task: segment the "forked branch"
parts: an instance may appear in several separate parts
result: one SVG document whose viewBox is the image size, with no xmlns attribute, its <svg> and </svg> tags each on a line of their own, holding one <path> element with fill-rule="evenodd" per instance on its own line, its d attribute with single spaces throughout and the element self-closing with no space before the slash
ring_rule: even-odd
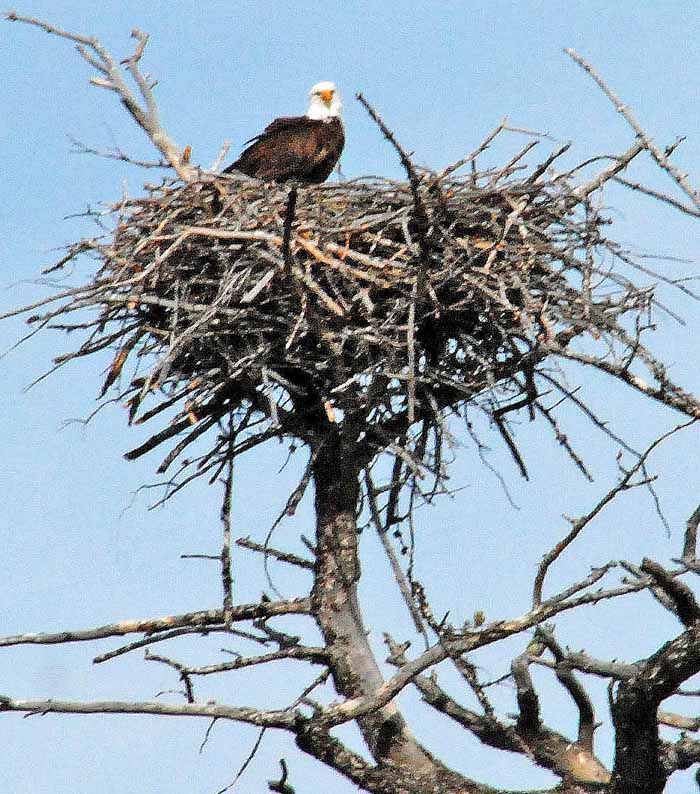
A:
<svg viewBox="0 0 700 794">
<path fill-rule="evenodd" d="M 132 91 L 123 76 L 118 62 L 104 47 L 97 38 L 73 33 L 36 18 L 20 15 L 13 11 L 5 13 L 6 20 L 37 26 L 48 33 L 76 43 L 76 49 L 83 59 L 100 74 L 90 79 L 90 84 L 115 92 L 131 115 L 183 181 L 188 182 L 195 178 L 197 170 L 186 163 L 182 152 L 162 126 L 153 92 L 153 85 L 140 69 L 139 63 L 148 42 L 148 35 L 134 28 L 131 36 L 136 39 L 137 45 L 133 53 L 123 61 L 137 86 L 138 94 Z"/>
<path fill-rule="evenodd" d="M 688 181 L 686 176 L 677 168 L 671 162 L 667 153 L 662 151 L 647 134 L 629 108 L 608 85 L 589 62 L 581 56 L 572 48 L 568 48 L 564 51 L 585 71 L 591 76 L 615 107 L 633 129 L 644 149 L 648 151 L 660 167 L 667 172 L 678 186 L 692 202 L 696 209 L 700 211 L 700 196 Z"/>
</svg>

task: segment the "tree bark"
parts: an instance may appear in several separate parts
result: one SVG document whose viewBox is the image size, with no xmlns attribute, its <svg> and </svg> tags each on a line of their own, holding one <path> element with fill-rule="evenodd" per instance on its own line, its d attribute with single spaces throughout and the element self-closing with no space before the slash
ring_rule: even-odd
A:
<svg viewBox="0 0 700 794">
<path fill-rule="evenodd" d="M 663 646 L 643 663 L 638 663 L 639 672 L 621 683 L 612 710 L 613 721 L 616 729 L 616 756 L 610 794 L 662 794 L 669 772 L 663 765 L 663 745 L 659 734 L 658 709 L 663 700 L 672 695 L 677 688 L 700 670 L 700 625 L 696 623 L 685 632 Z"/>
<path fill-rule="evenodd" d="M 372 694 L 384 681 L 368 639 L 358 601 L 357 586 L 360 576 L 356 514 L 359 494 L 359 469 L 338 431 L 334 427 L 319 445 L 314 466 L 315 502 L 317 521 L 315 578 L 311 600 L 313 612 L 330 654 L 333 678 L 337 692 L 349 698 Z M 379 762 L 388 760 L 401 765 L 408 764 L 417 771 L 435 770 L 436 762 L 415 740 L 394 704 L 390 703 L 375 714 L 365 716 L 359 720 L 361 730 L 373 757 Z"/>
</svg>

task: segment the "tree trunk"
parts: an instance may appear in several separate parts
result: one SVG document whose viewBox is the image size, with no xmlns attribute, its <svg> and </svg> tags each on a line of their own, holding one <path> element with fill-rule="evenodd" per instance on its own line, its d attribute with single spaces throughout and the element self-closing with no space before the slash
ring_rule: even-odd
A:
<svg viewBox="0 0 700 794">
<path fill-rule="evenodd" d="M 360 575 L 356 513 L 359 493 L 358 468 L 340 435 L 334 429 L 319 446 L 314 467 L 315 501 L 317 523 L 315 580 L 312 592 L 312 609 L 331 656 L 331 667 L 336 690 L 347 698 L 371 694 L 383 683 L 383 678 L 369 643 L 358 602 L 357 587 Z M 376 761 L 390 760 L 400 765 L 409 764 L 416 772 L 435 770 L 436 762 L 415 740 L 394 704 L 390 703 L 378 712 L 360 719 L 360 728 L 371 752 Z"/>
</svg>

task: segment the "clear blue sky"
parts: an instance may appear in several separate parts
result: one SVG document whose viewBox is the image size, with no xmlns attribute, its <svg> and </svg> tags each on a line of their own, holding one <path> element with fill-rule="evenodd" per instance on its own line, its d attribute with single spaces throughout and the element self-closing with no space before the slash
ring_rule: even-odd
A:
<svg viewBox="0 0 700 794">
<path fill-rule="evenodd" d="M 361 89 L 419 161 L 439 168 L 469 151 L 507 114 L 512 124 L 547 132 L 558 141 L 575 140 L 570 162 L 627 148 L 633 136 L 599 91 L 561 51 L 574 46 L 597 66 L 661 145 L 687 134 L 676 161 L 700 183 L 700 120 L 698 115 L 700 12 L 696 2 L 351 2 L 108 2 L 99 5 L 63 0 L 20 4 L 17 10 L 99 38 L 116 54 L 128 54 L 132 26 L 152 34 L 144 64 L 155 77 L 163 121 L 180 145 L 192 144 L 194 159 L 208 166 L 225 140 L 233 150 L 275 116 L 304 111 L 306 90 L 319 79 L 334 79 L 344 97 L 348 143 L 342 163 L 345 175 L 401 175 L 395 158 L 352 95 Z M 120 456 L 143 437 L 127 427 L 122 409 L 108 406 L 89 426 L 65 422 L 91 413 L 105 360 L 64 370 L 27 393 L 22 391 L 68 343 L 47 333 L 0 361 L 0 393 L 4 410 L 3 452 L 0 457 L 1 633 L 85 627 L 129 617 L 148 617 L 218 605 L 218 578 L 207 562 L 181 561 L 180 553 L 217 552 L 219 489 L 195 486 L 163 510 L 147 511 L 154 492 L 133 494 L 142 483 L 153 483 L 154 459 L 127 464 Z M 141 187 L 143 174 L 125 165 L 69 153 L 68 134 L 97 149 L 117 143 L 136 157 L 153 153 L 112 95 L 87 85 L 88 69 L 69 44 L 23 26 L 1 22 L 0 71 L 3 75 L 3 175 L 0 208 L 0 311 L 47 293 L 34 281 L 61 245 L 91 231 L 81 220 L 64 217 Z M 492 462 L 504 472 L 519 510 L 511 508 L 494 478 L 479 463 L 472 445 L 466 443 L 454 468 L 454 485 L 466 487 L 455 499 L 419 514 L 420 579 L 438 571 L 434 588 L 439 605 L 467 616 L 480 607 L 493 619 L 525 611 L 530 583 L 539 557 L 568 529 L 562 513 L 575 516 L 589 509 L 613 478 L 615 450 L 571 413 L 569 430 L 589 456 L 597 481 L 588 485 L 567 463 L 541 426 L 522 422 L 520 433 L 533 480 L 524 484 L 495 439 Z M 0 743 L 4 751 L 0 789 L 9 794 L 63 793 L 211 794 L 228 783 L 248 752 L 254 731 L 220 724 L 200 756 L 205 721 L 101 717 L 6 717 L 0 718 Z M 611 557 L 667 559 L 680 553 L 682 524 L 699 500 L 697 436 L 689 433 L 670 442 L 655 459 L 660 495 L 673 532 L 669 538 L 643 493 L 633 494 L 597 521 L 555 570 L 551 584 L 570 582 Z M 8 649 L 0 654 L 0 693 L 23 698 L 149 698 L 178 684 L 165 669 L 135 656 L 93 668 L 94 647 Z M 604 657 L 636 658 L 679 631 L 675 623 L 646 597 L 558 620 L 560 639 Z M 616 210 L 617 236 L 643 249 L 693 261 L 658 265 L 670 276 L 698 273 L 697 225 L 620 190 L 605 195 Z M 501 759 L 431 715 L 420 712 L 419 737 L 458 769 L 495 786 L 547 786 L 553 779 L 517 759 Z M 275 447 L 239 466 L 235 515 L 237 534 L 264 535 L 297 472 L 276 473 L 286 450 Z M 601 378 L 588 376 L 584 392 L 617 429 L 639 446 L 677 419 Z M 236 792 L 261 794 L 281 755 L 288 757 L 298 794 L 319 791 L 350 793 L 353 787 L 296 753 L 287 740 L 270 735 Z M 689 323 L 681 329 L 662 318 L 655 347 L 668 350 L 672 374 L 691 390 L 700 391 L 697 365 L 698 305 L 665 293 Z M 291 666 L 278 675 L 238 675 L 201 687 L 202 696 L 238 703 L 285 705 L 296 684 Z M 385 608 L 370 619 L 376 642 L 387 627 L 400 637 L 409 631 L 375 539 L 363 539 L 367 578 L 362 597 Z M 573 736 L 575 714 L 547 675 L 538 675 L 546 720 Z M 256 598 L 265 582 L 251 556 L 236 553 L 237 598 Z M 312 532 L 309 505 L 277 534 L 279 544 L 297 548 L 299 532 Z M 221 640 L 213 639 L 172 649 L 189 661 L 216 659 Z M 474 659 L 490 674 L 503 673 L 505 660 L 491 650 Z M 279 588 L 290 594 L 305 586 L 284 569 L 274 569 Z M 20 321 L 0 325 L 3 350 L 25 331 Z M 504 710 L 514 710 L 513 689 L 503 686 L 496 698 Z M 610 735 L 601 730 L 598 741 L 603 761 L 610 762 Z M 635 172 L 663 188 L 665 181 L 640 164 Z M 671 783 L 669 792 L 686 792 L 691 784 L 687 776 Z M 414 694 L 402 698 L 408 715 L 419 713 Z M 601 718 L 606 718 L 604 690 L 594 687 Z"/>
</svg>

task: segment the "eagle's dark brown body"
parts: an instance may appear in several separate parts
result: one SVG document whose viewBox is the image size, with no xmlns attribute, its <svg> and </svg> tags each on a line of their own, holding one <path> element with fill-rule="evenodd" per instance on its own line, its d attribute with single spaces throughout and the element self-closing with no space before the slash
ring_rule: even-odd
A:
<svg viewBox="0 0 700 794">
<path fill-rule="evenodd" d="M 311 183 L 320 183 L 326 180 L 333 170 L 342 152 L 345 139 L 343 125 L 339 116 L 321 120 L 311 119 L 306 116 L 276 118 L 261 134 L 252 139 L 251 145 L 244 150 L 237 161 L 226 168 L 223 172 L 239 171 L 253 177 L 268 181 L 285 181 L 291 179 Z"/>
</svg>

